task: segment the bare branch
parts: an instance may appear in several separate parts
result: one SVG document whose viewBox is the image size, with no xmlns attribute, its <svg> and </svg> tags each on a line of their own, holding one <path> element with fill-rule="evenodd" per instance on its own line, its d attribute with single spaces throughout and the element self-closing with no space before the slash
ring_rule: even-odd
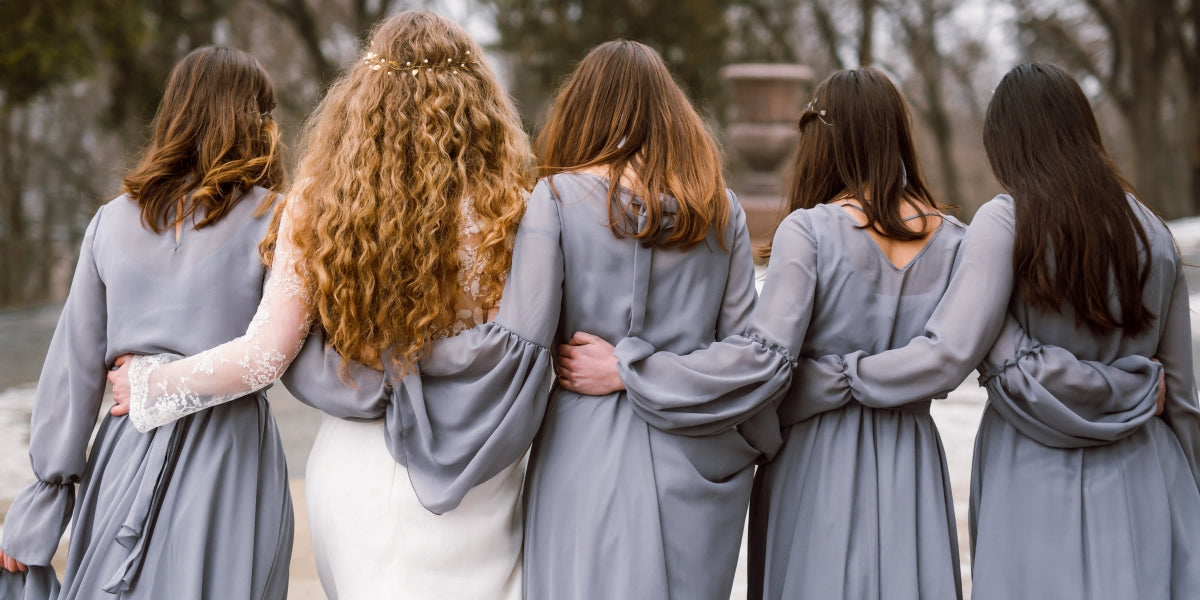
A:
<svg viewBox="0 0 1200 600">
<path fill-rule="evenodd" d="M 773 45 L 781 49 L 783 53 L 782 60 L 786 62 L 798 62 L 798 54 L 790 39 L 790 33 L 791 19 L 780 19 L 774 7 L 768 6 L 766 2 L 759 0 L 747 0 L 742 3 L 750 12 L 767 33 Z"/>
<path fill-rule="evenodd" d="M 812 0 L 811 5 L 819 36 L 826 48 L 832 62 L 840 69 L 849 68 L 842 59 L 839 52 L 841 36 L 827 7 L 819 0 Z"/>
</svg>

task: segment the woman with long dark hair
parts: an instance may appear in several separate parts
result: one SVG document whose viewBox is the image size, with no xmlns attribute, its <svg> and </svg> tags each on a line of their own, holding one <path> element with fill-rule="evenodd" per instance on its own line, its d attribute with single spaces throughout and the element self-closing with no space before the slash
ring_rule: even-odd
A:
<svg viewBox="0 0 1200 600">
<path fill-rule="evenodd" d="M 974 598 L 1153 599 L 1200 598 L 1200 415 L 1193 371 L 1188 295 L 1179 253 L 1166 226 L 1142 201 L 1106 154 L 1088 99 L 1070 75 L 1053 65 L 1033 63 L 1016 66 L 997 86 L 985 119 L 984 142 L 994 173 L 1008 194 L 998 196 L 978 210 L 965 240 L 957 273 L 923 335 L 903 348 L 868 357 L 863 352 L 825 361 L 844 377 L 844 391 L 863 402 L 926 397 L 951 390 L 984 357 L 1009 313 L 1030 336 L 1093 361 L 1131 364 L 1157 358 L 1165 371 L 1166 401 L 1158 417 L 1153 393 L 1080 398 L 1061 394 L 1040 395 L 1040 402 L 1027 401 L 1037 390 L 982 368 L 990 398 L 977 434 L 970 507 Z M 1032 372 L 1044 348 L 1029 342 L 1003 369 Z"/>
<path fill-rule="evenodd" d="M 23 491 L 7 513 L 1 555 L 6 569 L 29 567 L 23 576 L 0 570 L 0 598 L 47 598 L 57 586 L 50 563 L 68 521 L 73 524 L 60 598 L 199 599 L 284 599 L 292 545 L 293 517 L 285 460 L 277 428 L 264 394 L 253 394 L 143 434 L 127 419 L 106 415 L 88 453 L 88 446 L 104 394 L 105 372 L 125 352 L 189 354 L 238 336 L 253 317 L 267 275 L 258 249 L 272 219 L 265 213 L 284 184 L 278 129 L 270 114 L 277 100 L 269 76 L 252 56 L 231 48 L 205 47 L 191 52 L 174 67 L 153 124 L 151 140 L 138 165 L 123 180 L 124 194 L 100 207 L 86 231 L 72 284 L 41 373 L 32 420 L 30 455 L 38 480 Z"/>
</svg>

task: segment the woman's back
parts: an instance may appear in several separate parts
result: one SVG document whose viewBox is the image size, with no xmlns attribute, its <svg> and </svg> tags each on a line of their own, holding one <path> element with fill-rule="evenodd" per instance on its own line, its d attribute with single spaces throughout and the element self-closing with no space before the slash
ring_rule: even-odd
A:
<svg viewBox="0 0 1200 600">
<path fill-rule="evenodd" d="M 96 272 L 104 285 L 104 302 L 106 307 L 109 360 L 122 353 L 166 353 L 191 354 L 240 336 L 250 321 L 259 302 L 266 272 L 257 249 L 269 226 L 270 214 L 258 215 L 258 207 L 268 191 L 255 187 L 230 210 L 229 214 L 216 223 L 197 230 L 185 225 L 177 242 L 173 228 L 156 233 L 141 225 L 137 204 L 125 195 L 105 205 L 95 218 L 96 226 L 93 248 Z"/>
<path fill-rule="evenodd" d="M 805 357 L 815 358 L 828 354 L 845 354 L 859 349 L 873 353 L 903 345 L 921 333 L 947 286 L 953 271 L 958 248 L 965 234 L 966 227 L 954 217 L 942 217 L 942 224 L 930 233 L 923 248 L 903 267 L 895 266 L 866 230 L 860 229 L 845 207 L 824 204 L 792 215 L 786 226 L 804 228 L 813 239 L 817 249 L 816 278 L 811 321 L 800 353 Z"/>
<path fill-rule="evenodd" d="M 630 238 L 616 238 L 608 227 L 608 179 L 584 173 L 566 173 L 553 176 L 550 185 L 556 199 L 562 227 L 561 244 L 565 268 L 563 312 L 559 320 L 559 342 L 564 344 L 574 331 L 589 331 L 614 343 L 627 335 L 637 335 L 661 349 L 685 353 L 743 328 L 749 307 L 753 304 L 753 291 L 741 282 L 730 285 L 732 246 L 737 238 L 736 218 L 731 218 L 725 232 L 726 248 L 722 248 L 714 231 L 705 241 L 689 249 L 653 247 L 649 248 Z M 631 210 L 635 215 L 639 201 L 627 188 L 622 188 L 622 200 L 635 204 Z M 641 326 L 631 333 L 631 313 L 641 312 Z M 745 310 L 722 309 L 733 299 Z M 747 269 L 737 269 L 733 276 L 747 277 Z M 734 202 L 730 212 L 740 212 L 740 206 Z M 725 298 L 728 291 L 736 298 Z M 648 265 L 648 272 L 638 271 Z"/>
</svg>

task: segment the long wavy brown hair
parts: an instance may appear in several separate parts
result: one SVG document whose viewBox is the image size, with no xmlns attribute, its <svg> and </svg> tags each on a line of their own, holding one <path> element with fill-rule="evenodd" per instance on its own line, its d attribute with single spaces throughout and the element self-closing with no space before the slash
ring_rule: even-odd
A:
<svg viewBox="0 0 1200 600">
<path fill-rule="evenodd" d="M 1077 82 L 1066 72 L 1052 64 L 1026 63 L 1011 69 L 998 85 L 989 104 L 984 124 L 983 141 L 993 173 L 1014 200 L 1016 222 L 1013 259 L 1014 275 L 1021 298 L 1036 308 L 1057 313 L 1065 305 L 1073 306 L 1078 321 L 1097 333 L 1117 328 L 1134 335 L 1150 326 L 1155 316 L 1143 303 L 1143 291 L 1151 266 L 1142 250 L 1150 247 L 1146 233 L 1128 198 L 1141 199 L 1107 154 L 1090 103 Z"/>
<path fill-rule="evenodd" d="M 328 342 L 346 359 L 380 367 L 385 359 L 402 374 L 422 356 L 429 343 L 450 329 L 456 320 L 455 305 L 463 292 L 460 282 L 460 202 L 468 198 L 480 219 L 480 294 L 485 309 L 498 305 L 515 235 L 531 183 L 532 155 L 516 109 L 484 58 L 481 48 L 460 26 L 429 12 L 411 9 L 378 23 L 360 59 L 342 73 L 304 126 L 296 183 L 287 201 L 295 205 L 293 228 L 302 273 L 306 274 L 308 308 L 324 329 Z"/>
<path fill-rule="evenodd" d="M 927 226 L 916 232 L 905 224 L 901 208 L 907 203 L 923 211 L 924 206 L 939 208 L 926 184 L 912 133 L 912 119 L 907 104 L 898 89 L 884 73 L 871 66 L 835 72 L 817 85 L 811 102 L 804 108 L 798 121 L 799 141 L 792 163 L 788 211 L 811 208 L 848 195 L 858 200 L 867 219 L 862 228 L 869 228 L 890 239 L 905 241 L 921 239 L 928 235 Z M 769 256 L 770 244 L 757 251 L 762 259 Z"/>
<path fill-rule="evenodd" d="M 692 103 L 673 79 L 661 56 L 653 49 L 638 42 L 620 40 L 602 43 L 591 50 L 555 94 L 546 124 L 537 137 L 538 177 L 599 166 L 607 167 L 611 184 L 608 191 L 610 228 L 617 237 L 629 236 L 647 245 L 691 247 L 715 230 L 722 245 L 731 206 L 726 196 L 720 149 Z M 640 230 L 632 231 L 628 211 L 620 199 L 618 182 L 628 168 L 636 175 L 635 191 L 647 208 L 646 222 Z M 675 197 L 678 207 L 671 228 L 666 227 L 662 195 Z"/>
<path fill-rule="evenodd" d="M 198 229 L 219 221 L 252 186 L 260 186 L 278 193 L 285 185 L 279 129 L 270 114 L 277 102 L 271 78 L 252 55 L 232 48 L 206 46 L 193 50 L 174 67 L 152 125 L 152 137 L 137 166 L 122 181 L 123 190 L 138 203 L 144 225 L 159 233 L 195 214 L 201 216 L 194 226 Z M 276 195 L 269 194 L 260 210 L 265 210 Z"/>
</svg>

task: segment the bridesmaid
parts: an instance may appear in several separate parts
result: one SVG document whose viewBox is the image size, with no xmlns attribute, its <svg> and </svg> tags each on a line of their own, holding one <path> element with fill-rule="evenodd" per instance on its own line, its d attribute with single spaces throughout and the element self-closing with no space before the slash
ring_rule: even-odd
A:
<svg viewBox="0 0 1200 600">
<path fill-rule="evenodd" d="M 821 83 L 799 119 L 800 143 L 794 162 L 789 214 L 775 234 L 765 284 L 748 335 L 735 337 L 683 358 L 662 351 L 640 360 L 627 358 L 628 339 L 617 345 L 615 364 L 610 349 L 583 333 L 563 351 L 564 385 L 588 393 L 626 386 L 631 394 L 664 403 L 729 394 L 768 395 L 786 382 L 769 368 L 781 359 L 753 342 L 761 338 L 806 358 L 867 348 L 877 352 L 900 345 L 921 333 L 950 282 L 966 230 L 960 222 L 939 212 L 924 183 L 912 138 L 909 111 L 895 86 L 876 69 L 864 68 L 836 73 Z M 751 508 L 749 589 L 751 598 L 962 598 L 956 528 L 945 455 L 929 411 L 931 394 L 898 402 L 853 402 L 837 390 L 842 376 L 802 369 L 777 409 L 785 441 L 774 460 L 758 469 Z M 1142 390 L 1152 378 L 1079 366 L 1059 349 L 1047 349 L 1047 375 L 1066 376 L 1081 389 L 1107 394 L 1109 382 Z"/>
<path fill-rule="evenodd" d="M 684 353 L 744 329 L 755 299 L 752 259 L 743 211 L 724 184 L 718 146 L 655 50 L 636 42 L 612 41 L 593 48 L 559 90 L 537 143 L 541 180 L 534 191 L 522 228 L 531 253 L 514 256 L 514 277 L 509 281 L 499 321 L 538 332 L 534 339 L 550 348 L 564 342 L 566 333 L 583 328 L 611 341 L 625 337 Z M 595 399 L 560 388 L 555 389 L 531 455 L 526 484 L 526 599 L 576 598 L 728 599 L 731 590 L 755 462 L 779 443 L 774 427 L 738 427 L 759 413 L 770 413 L 768 402 L 680 402 L 670 406 L 642 403 L 619 392 Z M 519 310 L 521 321 L 505 321 L 509 306 Z"/>
<path fill-rule="evenodd" d="M 434 340 L 483 323 L 499 298 L 526 199 L 532 153 L 516 112 L 474 40 L 457 24 L 426 11 L 411 9 L 377 23 L 360 60 L 345 69 L 310 118 L 304 130 L 297 178 L 272 237 L 275 244 L 272 272 L 253 322 L 239 338 L 179 361 L 163 356 L 138 356 L 112 376 L 118 402 L 133 402 L 129 420 L 143 431 L 172 426 L 185 416 L 269 385 L 298 357 L 288 385 L 300 398 L 326 412 L 309 461 L 307 488 L 310 522 L 319 575 L 327 596 L 342 599 L 411 598 L 518 599 L 521 592 L 521 459 L 541 418 L 550 375 L 548 352 L 520 343 L 532 364 L 528 371 L 465 375 L 479 393 L 473 405 L 429 380 L 430 404 L 405 412 L 404 385 L 422 390 L 416 361 L 431 374 L 465 368 L 453 360 L 430 355 Z M 512 417 L 502 425 L 479 424 L 495 413 Z M 379 398 L 391 383 L 402 387 L 395 398 Z M 524 395 L 513 379 L 532 382 Z M 339 375 L 353 381 L 355 390 L 339 384 Z M 309 336 L 309 323 L 321 325 Z"/>
<path fill-rule="evenodd" d="M 845 377 L 840 390 L 860 402 L 925 397 L 949 390 L 980 361 L 1009 313 L 1030 335 L 1099 362 L 1156 357 L 1165 369 L 1166 407 L 1158 418 L 1153 396 L 1134 395 L 1106 398 L 1043 396 L 1041 403 L 1024 400 L 1039 389 L 1024 378 L 1010 380 L 984 372 L 990 398 L 978 431 L 973 468 L 970 517 L 974 598 L 1155 599 L 1200 598 L 1200 417 L 1192 359 L 1189 301 L 1180 254 L 1167 227 L 1142 201 L 1106 154 L 1088 99 L 1070 75 L 1053 65 L 1033 63 L 1017 66 L 1001 80 L 988 107 L 983 139 L 994 174 L 1009 194 L 998 196 L 980 208 L 966 238 L 958 271 L 925 334 L 903 348 L 868 357 L 866 351 L 823 362 Z M 1034 372 L 1041 348 L 1036 344 L 1006 364 L 1008 371 Z"/>
<path fill-rule="evenodd" d="M 37 481 L 23 491 L 8 512 L 0 557 L 8 571 L 0 571 L 0 598 L 246 599 L 285 599 L 292 546 L 293 518 L 284 453 L 265 394 L 253 394 L 149 433 L 140 433 L 128 419 L 105 416 L 89 454 L 88 446 L 104 394 L 105 372 L 125 352 L 189 354 L 238 336 L 251 321 L 266 275 L 257 248 L 271 221 L 264 214 L 284 184 L 278 129 L 270 114 L 277 101 L 271 79 L 253 57 L 235 49 L 206 47 L 192 51 L 173 68 L 152 128 L 152 138 L 137 167 L 123 179 L 124 194 L 100 207 L 86 230 L 74 278 L 41 374 L 31 426 L 30 455 Z M 73 523 L 63 582 L 59 591 L 50 563 L 68 521 Z"/>
</svg>

